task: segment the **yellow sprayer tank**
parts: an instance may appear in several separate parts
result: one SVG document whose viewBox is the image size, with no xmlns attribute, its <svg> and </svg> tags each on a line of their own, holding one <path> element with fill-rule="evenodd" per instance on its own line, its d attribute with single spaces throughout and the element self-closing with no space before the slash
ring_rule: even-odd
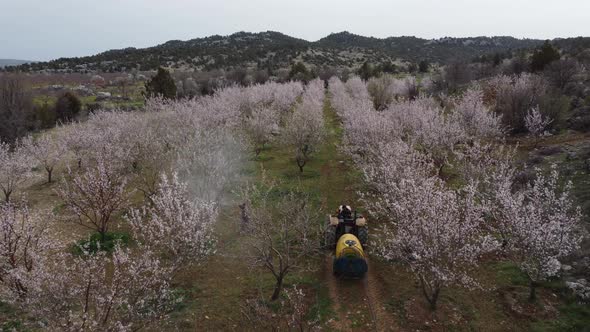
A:
<svg viewBox="0 0 590 332">
<path fill-rule="evenodd" d="M 366 273 L 368 268 L 364 252 L 361 244 L 358 238 L 352 234 L 343 234 L 338 240 L 336 247 L 335 258 L 333 264 L 333 268 L 334 274 L 338 276 L 357 277 L 361 277 Z"/>
</svg>

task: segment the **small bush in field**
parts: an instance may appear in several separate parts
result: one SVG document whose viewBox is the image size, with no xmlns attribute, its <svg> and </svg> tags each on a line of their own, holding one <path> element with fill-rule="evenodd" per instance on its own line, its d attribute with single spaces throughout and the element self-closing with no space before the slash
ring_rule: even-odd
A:
<svg viewBox="0 0 590 332">
<path fill-rule="evenodd" d="M 55 114 L 58 120 L 65 122 L 69 122 L 75 119 L 80 112 L 82 107 L 82 104 L 80 100 L 77 96 L 70 92 L 66 92 L 60 96 L 56 102 L 55 109 Z"/>
</svg>

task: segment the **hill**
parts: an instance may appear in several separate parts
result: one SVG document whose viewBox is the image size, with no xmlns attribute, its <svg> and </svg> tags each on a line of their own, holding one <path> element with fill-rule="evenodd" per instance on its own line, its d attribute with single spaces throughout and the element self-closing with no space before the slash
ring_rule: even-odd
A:
<svg viewBox="0 0 590 332">
<path fill-rule="evenodd" d="M 0 59 L 0 68 L 6 67 L 9 66 L 16 66 L 28 63 L 31 63 L 31 61 L 26 60 L 8 59 Z"/>
<path fill-rule="evenodd" d="M 346 32 L 334 33 L 313 43 L 277 32 L 268 31 L 258 33 L 239 32 L 228 36 L 217 35 L 185 41 L 173 40 L 157 46 L 142 49 L 130 48 L 107 51 L 96 55 L 76 58 L 61 58 L 56 60 L 22 65 L 12 69 L 27 71 L 90 72 L 94 71 L 111 72 L 127 71 L 131 69 L 152 70 L 160 66 L 183 69 L 199 70 L 225 69 L 238 67 L 249 68 L 273 69 L 287 67 L 294 61 L 301 61 L 316 66 L 357 67 L 366 61 L 378 63 L 389 61 L 403 60 L 416 62 L 423 59 L 433 62 L 444 64 L 454 61 L 468 61 L 483 54 L 501 53 L 536 47 L 544 41 L 532 39 L 519 39 L 511 37 L 487 37 L 424 39 L 410 36 L 379 38 L 361 36 Z M 590 43 L 588 38 L 555 39 L 555 42 L 573 48 Z"/>
<path fill-rule="evenodd" d="M 543 41 L 530 39 L 518 39 L 511 37 L 489 37 L 455 38 L 448 37 L 428 40 L 411 36 L 393 37 L 381 39 L 356 35 L 346 32 L 332 34 L 318 41 L 319 46 L 338 49 L 348 49 L 352 48 L 363 49 L 370 49 L 383 52 L 391 56 L 404 59 L 426 59 L 432 62 L 446 63 L 452 61 L 470 59 L 480 55 L 522 49 L 527 49 L 538 45 Z"/>
</svg>

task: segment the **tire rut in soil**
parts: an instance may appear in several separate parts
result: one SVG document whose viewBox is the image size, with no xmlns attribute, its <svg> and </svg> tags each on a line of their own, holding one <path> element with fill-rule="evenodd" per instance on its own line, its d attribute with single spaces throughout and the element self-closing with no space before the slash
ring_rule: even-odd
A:
<svg viewBox="0 0 590 332">
<path fill-rule="evenodd" d="M 387 312 L 383 306 L 383 294 L 380 283 L 374 272 L 372 272 L 370 261 L 367 257 L 367 263 L 369 267 L 368 271 L 363 280 L 363 284 L 367 300 L 370 307 L 375 329 L 377 331 L 400 331 L 400 330 L 392 316 L 392 314 Z"/>
<path fill-rule="evenodd" d="M 351 279 L 339 278 L 333 275 L 332 270 L 332 254 L 326 254 L 325 262 L 325 276 L 329 290 L 330 297 L 336 318 L 330 322 L 330 326 L 335 330 L 342 331 L 387 331 L 388 326 L 385 319 L 382 324 L 378 319 L 383 316 L 383 313 L 379 312 L 380 304 L 373 290 L 372 279 L 368 274 L 362 279 Z"/>
</svg>

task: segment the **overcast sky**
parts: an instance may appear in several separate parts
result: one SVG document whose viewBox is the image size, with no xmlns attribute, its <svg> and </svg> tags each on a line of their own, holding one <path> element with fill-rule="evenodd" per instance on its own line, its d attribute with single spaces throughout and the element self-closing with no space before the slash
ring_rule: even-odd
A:
<svg viewBox="0 0 590 332">
<path fill-rule="evenodd" d="M 43 60 L 65 57 L 90 55 L 114 48 L 153 46 L 172 39 L 186 40 L 216 34 L 225 35 L 240 31 L 256 32 L 270 30 L 313 41 L 335 32 L 346 30 L 361 35 L 379 37 L 410 35 L 426 38 L 507 35 L 518 37 L 549 39 L 559 37 L 590 36 L 590 0 L 395 0 L 205 0 L 0 0 L 0 58 Z"/>
</svg>

